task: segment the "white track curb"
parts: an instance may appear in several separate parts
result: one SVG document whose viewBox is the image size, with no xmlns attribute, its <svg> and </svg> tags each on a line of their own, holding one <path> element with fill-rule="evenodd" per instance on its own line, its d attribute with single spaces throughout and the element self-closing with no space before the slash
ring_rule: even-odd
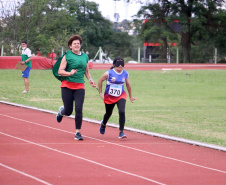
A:
<svg viewBox="0 0 226 185">
<path fill-rule="evenodd" d="M 192 140 L 185 139 L 183 138 L 166 135 L 153 132 L 146 131 L 132 128 L 128 127 L 126 127 L 123 129 L 130 131 L 139 133 L 153 136 L 158 137 L 165 139 L 176 141 L 193 145 L 209 148 L 226 152 L 226 147 L 221 146 L 217 145 L 210 144 L 208 143 L 200 142 Z M 57 114 L 59 112 L 43 109 L 35 107 L 28 106 L 20 104 L 13 103 L 0 100 L 0 103 L 2 103 L 15 106 L 31 109 L 36 110 L 47 113 L 53 114 Z M 83 118 L 83 120 L 88 122 L 93 123 L 100 124 L 100 121 L 92 119 L 87 118 Z M 108 126 L 116 128 L 119 126 L 113 123 L 108 123 Z M 69 117 L 74 119 L 74 115 L 70 116 Z"/>
</svg>

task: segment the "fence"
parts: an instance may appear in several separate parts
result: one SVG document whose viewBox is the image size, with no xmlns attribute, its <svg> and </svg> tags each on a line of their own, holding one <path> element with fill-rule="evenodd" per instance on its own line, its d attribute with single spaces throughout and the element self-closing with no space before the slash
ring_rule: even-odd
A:
<svg viewBox="0 0 226 185">
<path fill-rule="evenodd" d="M 148 52 L 146 55 L 146 57 L 144 53 L 145 58 L 142 58 L 141 61 L 143 63 L 183 63 L 183 59 L 182 48 L 180 47 L 168 47 L 168 50 L 164 52 L 164 50 L 160 48 L 155 48 Z M 200 47 L 192 47 L 190 51 L 190 62 L 193 63 L 216 63 L 220 62 L 222 63 L 226 63 L 224 54 L 221 54 L 221 52 L 219 52 L 217 48 L 211 47 L 213 48 L 206 48 L 200 49 Z"/>
<path fill-rule="evenodd" d="M 139 58 L 141 63 L 183 63 L 183 58 L 182 49 L 181 47 L 177 47 L 173 46 L 175 47 L 168 47 L 167 51 L 159 47 L 152 48 L 149 52 L 145 54 L 145 47 L 140 50 L 136 51 L 136 53 L 133 53 L 128 56 L 129 60 L 134 60 L 139 61 Z M 191 63 L 226 63 L 226 56 L 225 51 L 221 51 L 220 49 L 212 47 L 206 47 L 201 48 L 200 46 L 194 46 L 191 48 L 190 55 Z M 56 49 L 54 49 L 54 52 L 49 52 L 46 54 L 44 54 L 37 52 L 32 51 L 32 54 L 39 56 L 44 56 L 51 59 L 55 60 L 61 56 L 68 48 L 60 47 Z M 11 56 L 20 55 L 19 53 L 15 54 L 11 53 L 12 49 L 6 47 L 5 48 L 3 44 L 0 49 L 0 56 Z M 95 57 L 90 54 L 89 55 L 90 60 L 91 59 Z M 122 48 L 123 51 L 127 48 Z M 116 56 L 111 56 L 112 59 Z"/>
</svg>

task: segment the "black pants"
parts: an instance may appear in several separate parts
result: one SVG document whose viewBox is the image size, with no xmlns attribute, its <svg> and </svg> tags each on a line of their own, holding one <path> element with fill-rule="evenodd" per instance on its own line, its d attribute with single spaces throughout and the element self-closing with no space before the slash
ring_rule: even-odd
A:
<svg viewBox="0 0 226 185">
<path fill-rule="evenodd" d="M 108 121 L 112 114 L 115 104 L 117 104 L 119 116 L 119 130 L 122 131 L 124 130 L 125 120 L 125 110 L 126 100 L 124 99 L 120 99 L 119 101 L 113 104 L 105 104 L 105 108 L 106 112 L 104 116 L 103 123 L 105 125 L 106 125 Z"/>
<path fill-rule="evenodd" d="M 61 112 L 62 115 L 69 116 L 72 114 L 73 110 L 73 103 L 75 100 L 75 128 L 77 129 L 81 129 L 83 115 L 82 113 L 83 109 L 83 105 L 85 96 L 85 90 L 83 89 L 74 90 L 70 89 L 63 87 L 65 88 L 61 88 L 61 92 L 62 98 L 64 104 L 64 108 Z"/>
</svg>

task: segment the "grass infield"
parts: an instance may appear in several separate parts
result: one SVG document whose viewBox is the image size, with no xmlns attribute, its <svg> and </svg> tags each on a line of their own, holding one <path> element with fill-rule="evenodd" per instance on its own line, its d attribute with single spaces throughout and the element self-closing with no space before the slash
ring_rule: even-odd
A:
<svg viewBox="0 0 226 185">
<path fill-rule="evenodd" d="M 129 74 L 129 78 L 132 86 L 132 94 L 139 99 L 132 103 L 127 98 L 126 111 L 126 126 L 135 128 L 184 138 L 224 146 L 226 145 L 226 70 L 202 70 L 168 71 L 136 71 L 128 70 Z M 0 99 L 6 101 L 57 111 L 62 104 L 60 86 L 60 81 L 54 78 L 51 70 L 31 70 L 30 77 L 30 91 L 26 94 L 21 93 L 24 89 L 24 83 L 19 70 L 0 70 Z M 86 94 L 83 112 L 83 117 L 90 118 L 98 120 L 102 120 L 105 109 L 104 104 L 100 98 L 96 89 L 91 87 L 86 79 L 85 88 L 86 86 Z M 96 83 L 105 70 L 90 70 L 93 78 Z M 118 114 L 117 107 L 115 107 L 113 114 L 109 121 L 118 124 Z M 105 90 L 105 82 L 103 88 Z"/>
</svg>

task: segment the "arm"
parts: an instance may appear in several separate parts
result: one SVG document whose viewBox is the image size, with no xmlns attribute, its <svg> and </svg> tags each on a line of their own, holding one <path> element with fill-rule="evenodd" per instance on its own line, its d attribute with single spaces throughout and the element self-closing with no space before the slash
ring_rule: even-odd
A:
<svg viewBox="0 0 226 185">
<path fill-rule="evenodd" d="M 77 72 L 77 68 L 76 70 L 74 69 L 73 69 L 69 72 L 65 71 L 67 64 L 66 57 L 65 55 L 62 59 L 58 72 L 59 75 L 64 76 L 71 76 Z"/>
<path fill-rule="evenodd" d="M 28 62 L 32 59 L 32 56 L 27 59 L 28 60 L 22 61 L 19 63 L 24 64 Z"/>
<path fill-rule="evenodd" d="M 95 82 L 92 80 L 91 76 L 88 65 L 87 65 L 85 73 L 86 78 L 89 80 L 90 85 L 92 85 L 92 87 L 96 87 L 97 86 Z"/>
<path fill-rule="evenodd" d="M 30 57 L 26 60 L 25 59 L 25 63 L 29 62 L 32 58 L 32 56 Z"/>
<path fill-rule="evenodd" d="M 129 80 L 129 76 L 126 80 L 126 85 L 129 95 L 130 100 L 133 104 L 135 99 L 136 100 L 139 98 L 136 98 L 132 97 L 132 90 L 131 85 Z"/>
<path fill-rule="evenodd" d="M 98 82 L 99 94 L 102 100 L 104 100 L 104 95 L 102 93 L 102 85 L 103 81 L 107 80 L 108 76 L 108 72 L 105 72 L 100 78 Z"/>
</svg>

